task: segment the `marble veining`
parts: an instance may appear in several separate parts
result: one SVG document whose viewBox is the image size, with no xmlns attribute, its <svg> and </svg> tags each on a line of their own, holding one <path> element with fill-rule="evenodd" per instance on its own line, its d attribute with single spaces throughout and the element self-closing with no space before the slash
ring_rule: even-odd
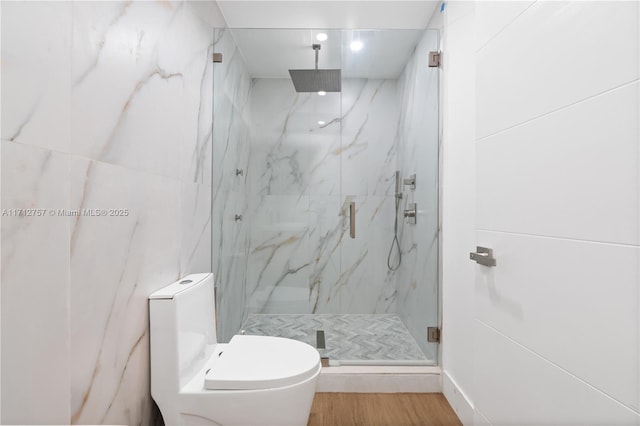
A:
<svg viewBox="0 0 640 426">
<path fill-rule="evenodd" d="M 2 144 L 2 193 L 0 200 L 3 208 L 38 208 L 71 211 L 78 209 L 116 209 L 126 211 L 124 215 L 19 217 L 2 218 L 2 237 L 3 363 L 2 386 L 13 391 L 2 393 L 3 422 L 18 424 L 111 424 L 148 425 L 153 417 L 149 389 L 148 294 L 190 272 L 211 272 L 213 92 L 214 70 L 210 58 L 213 47 L 213 29 L 192 3 L 182 1 L 148 2 L 115 1 L 111 2 L 13 2 L 2 5 Z"/>
<path fill-rule="evenodd" d="M 23 424 L 26 418 L 34 424 L 63 424 L 69 422 L 68 414 L 70 397 L 68 347 L 70 343 L 68 312 L 69 284 L 69 217 L 51 216 L 47 214 L 43 216 L 1 215 L 1 251 L 2 317 L 2 423 L 7 424 Z M 54 209 L 69 202 L 69 157 L 37 147 L 2 140 L 0 147 L 2 152 L 2 197 L 0 206 L 3 211 L 14 209 Z M 34 368 L 34 366 L 49 366 L 46 368 Z"/>
<path fill-rule="evenodd" d="M 254 79 L 251 88 L 251 156 L 249 186 L 250 199 L 248 219 L 252 225 L 247 283 L 249 312 L 264 313 L 272 312 L 295 313 L 350 312 L 374 313 L 393 312 L 395 300 L 393 277 L 383 266 L 387 253 L 375 245 L 381 240 L 392 240 L 393 196 L 389 192 L 395 167 L 398 111 L 396 82 L 389 80 L 344 80 L 342 94 L 328 94 L 324 97 L 295 93 L 290 81 L 285 79 Z M 349 201 L 356 201 L 359 234 L 355 240 L 349 239 L 347 207 Z M 318 118 L 327 124 L 317 125 Z"/>
</svg>

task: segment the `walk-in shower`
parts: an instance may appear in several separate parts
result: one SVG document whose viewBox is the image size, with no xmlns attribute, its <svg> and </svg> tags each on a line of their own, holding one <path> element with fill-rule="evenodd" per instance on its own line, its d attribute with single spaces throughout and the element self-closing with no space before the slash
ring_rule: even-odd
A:
<svg viewBox="0 0 640 426">
<path fill-rule="evenodd" d="M 239 332 L 291 337 L 317 346 L 331 365 L 427 365 L 437 363 L 437 342 L 428 341 L 427 327 L 438 327 L 438 71 L 428 66 L 429 52 L 438 49 L 438 33 L 432 30 L 216 29 L 213 52 L 223 54 L 223 61 L 214 66 L 213 203 L 213 263 L 216 285 L 219 340 L 224 341 Z M 401 179 L 418 173 L 420 184 L 414 189 L 402 184 Z M 401 213 L 417 204 L 415 225 Z M 319 71 L 330 71 L 329 79 L 320 78 Z M 312 51 L 316 58 L 315 68 L 310 69 Z M 393 253 L 389 255 L 389 242 L 394 241 Z M 354 224 L 358 232 L 349 233 Z"/>
</svg>

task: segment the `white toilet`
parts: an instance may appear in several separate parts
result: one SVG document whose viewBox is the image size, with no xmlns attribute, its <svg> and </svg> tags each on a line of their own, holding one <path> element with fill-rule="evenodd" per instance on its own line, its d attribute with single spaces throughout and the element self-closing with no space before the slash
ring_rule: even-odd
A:
<svg viewBox="0 0 640 426">
<path fill-rule="evenodd" d="M 212 274 L 194 274 L 153 293 L 149 298 L 150 318 L 151 393 L 159 408 L 167 426 L 181 425 L 260 426 L 307 425 L 321 365 L 318 351 L 310 345 L 294 340 L 275 337 L 235 335 L 228 344 L 217 344 L 214 305 L 214 283 Z"/>
</svg>

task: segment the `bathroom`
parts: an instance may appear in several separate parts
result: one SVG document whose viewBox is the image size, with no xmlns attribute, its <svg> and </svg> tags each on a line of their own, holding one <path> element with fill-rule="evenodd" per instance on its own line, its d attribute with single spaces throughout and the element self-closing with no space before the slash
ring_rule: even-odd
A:
<svg viewBox="0 0 640 426">
<path fill-rule="evenodd" d="M 150 295 L 189 275 L 214 273 L 216 339 L 226 345 L 235 334 L 277 336 L 302 341 L 316 348 L 323 362 L 314 397 L 350 401 L 411 395 L 410 409 L 421 410 L 436 396 L 460 423 L 466 425 L 640 424 L 640 255 L 639 2 L 453 1 L 210 1 L 118 1 L 0 2 L 0 302 L 0 424 L 163 424 L 151 390 Z M 290 70 L 317 68 L 340 70 L 339 91 L 296 91 Z M 309 425 L 323 416 L 322 405 L 312 406 Z M 413 424 L 439 424 L 428 416 Z M 351 425 L 348 418 L 323 424 Z"/>
</svg>

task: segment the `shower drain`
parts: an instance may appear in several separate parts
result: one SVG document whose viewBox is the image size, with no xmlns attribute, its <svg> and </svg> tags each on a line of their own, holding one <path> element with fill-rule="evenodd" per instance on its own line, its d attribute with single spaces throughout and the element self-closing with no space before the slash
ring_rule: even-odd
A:
<svg viewBox="0 0 640 426">
<path fill-rule="evenodd" d="M 317 330 L 316 333 L 316 348 L 319 349 L 324 349 L 326 348 L 325 339 L 325 334 L 324 330 Z"/>
</svg>

